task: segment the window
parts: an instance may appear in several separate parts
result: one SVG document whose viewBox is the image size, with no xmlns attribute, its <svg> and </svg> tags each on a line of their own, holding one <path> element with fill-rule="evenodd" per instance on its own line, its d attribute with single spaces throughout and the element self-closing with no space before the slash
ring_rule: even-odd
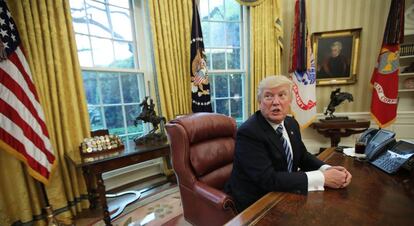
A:
<svg viewBox="0 0 414 226">
<path fill-rule="evenodd" d="M 244 58 L 245 50 L 243 40 L 243 18 L 242 7 L 234 0 L 200 0 L 200 13 L 205 49 L 209 71 L 212 103 L 215 112 L 231 116 L 236 120 L 237 124 L 241 124 L 245 117 L 245 95 L 244 88 L 246 73 Z"/>
<path fill-rule="evenodd" d="M 71 9 L 79 59 L 81 65 L 91 125 L 92 130 L 107 128 L 111 134 L 119 134 L 124 141 L 142 135 L 145 131 L 142 121 L 135 125 L 133 120 L 141 113 L 139 104 L 145 95 L 144 69 L 139 67 L 145 63 L 139 61 L 142 55 L 137 43 L 135 29 L 143 29 L 136 25 L 134 19 L 134 8 L 132 2 L 128 0 L 70 0 Z"/>
</svg>

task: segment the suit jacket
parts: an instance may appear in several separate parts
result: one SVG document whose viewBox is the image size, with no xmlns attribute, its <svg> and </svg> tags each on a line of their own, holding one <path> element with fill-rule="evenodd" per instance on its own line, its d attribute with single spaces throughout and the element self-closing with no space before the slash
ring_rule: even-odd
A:
<svg viewBox="0 0 414 226">
<path fill-rule="evenodd" d="M 265 120 L 260 111 L 258 111 L 241 125 L 237 132 L 233 169 L 230 178 L 225 187 L 225 191 L 233 197 L 238 211 L 243 210 L 269 192 L 273 191 L 288 192 L 292 192 L 302 194 L 307 194 L 308 185 L 307 176 L 303 171 L 318 170 L 324 163 L 308 152 L 302 141 L 299 126 L 296 120 L 289 116 L 285 118 L 284 125 L 290 138 L 293 154 L 293 172 L 289 173 L 287 170 L 287 161 L 280 137 L 269 123 Z M 301 171 L 298 171 L 299 167 Z"/>
</svg>

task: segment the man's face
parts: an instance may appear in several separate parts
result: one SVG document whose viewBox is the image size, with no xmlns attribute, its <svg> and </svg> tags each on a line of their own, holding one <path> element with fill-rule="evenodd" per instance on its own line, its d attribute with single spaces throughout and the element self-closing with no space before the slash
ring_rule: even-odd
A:
<svg viewBox="0 0 414 226">
<path fill-rule="evenodd" d="M 331 47 L 331 53 L 332 57 L 337 57 L 340 53 L 339 47 L 335 46 Z"/>
<path fill-rule="evenodd" d="M 259 101 L 259 107 L 262 115 L 269 121 L 273 123 L 278 124 L 284 120 L 290 109 L 291 98 L 288 83 L 280 86 L 272 88 L 264 89 L 262 94 L 261 101 Z"/>
</svg>

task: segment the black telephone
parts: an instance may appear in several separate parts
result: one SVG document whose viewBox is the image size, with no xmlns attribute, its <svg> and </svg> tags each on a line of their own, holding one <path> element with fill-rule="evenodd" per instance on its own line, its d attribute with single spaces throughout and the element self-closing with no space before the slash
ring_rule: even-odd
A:
<svg viewBox="0 0 414 226">
<path fill-rule="evenodd" d="M 414 143 L 408 142 L 403 140 L 396 142 L 395 137 L 395 133 L 391 131 L 383 129 L 374 129 L 370 128 L 361 135 L 359 142 L 363 142 L 366 143 L 365 153 L 368 161 L 375 166 L 386 172 L 391 174 L 396 172 L 402 167 L 406 168 L 411 171 L 412 167 L 408 166 L 414 162 Z"/>
<path fill-rule="evenodd" d="M 380 130 L 372 129 L 367 133 L 364 135 L 365 134 L 361 134 L 362 139 L 366 139 L 366 138 L 362 137 L 363 136 L 367 137 L 366 141 L 366 146 L 365 150 L 366 158 L 371 161 L 377 157 L 388 148 L 394 144 L 395 144 L 395 133 L 391 131 L 383 129 Z"/>
</svg>

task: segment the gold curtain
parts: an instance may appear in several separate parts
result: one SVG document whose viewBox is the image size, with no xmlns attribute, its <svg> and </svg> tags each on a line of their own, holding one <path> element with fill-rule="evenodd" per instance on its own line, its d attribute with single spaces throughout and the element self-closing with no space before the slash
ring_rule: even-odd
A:
<svg viewBox="0 0 414 226">
<path fill-rule="evenodd" d="M 250 52 L 251 57 L 250 62 L 250 81 L 247 89 L 250 91 L 250 107 L 252 113 L 258 109 L 257 95 L 256 91 L 259 83 L 263 78 L 269 75 L 277 75 L 281 73 L 282 69 L 282 58 L 281 56 L 283 47 L 282 42 L 283 33 L 282 26 L 281 1 L 273 0 L 265 0 L 262 4 L 250 7 L 250 13 L 251 23 L 250 32 L 251 48 Z"/>
<path fill-rule="evenodd" d="M 149 0 L 149 6 L 154 55 L 155 55 L 155 63 L 157 76 L 158 90 L 160 96 L 161 108 L 163 114 L 167 120 L 171 120 L 177 115 L 191 113 L 190 69 L 190 42 L 191 30 L 192 4 L 192 0 L 175 1 Z"/>
<path fill-rule="evenodd" d="M 81 195 L 87 194 L 86 188 L 81 171 L 72 165 L 67 163 L 64 157 L 65 152 L 79 158 L 78 146 L 84 137 L 88 136 L 90 129 L 86 101 L 80 67 L 78 62 L 77 53 L 69 5 L 69 1 L 63 0 L 21 0 L 7 2 L 17 26 L 31 71 L 33 80 L 39 95 L 40 102 L 44 111 L 51 142 L 57 159 L 57 166 L 53 172 L 49 184 L 46 188 L 49 201 L 53 208 L 64 210 L 57 218 L 63 220 L 69 218 L 88 205 L 87 199 L 79 202 Z M 0 192 L 2 196 L 0 200 L 0 225 L 8 225 L 18 221 L 25 223 L 33 220 L 33 216 L 40 215 L 42 205 L 38 183 L 27 174 L 25 167 L 16 159 L 0 149 Z M 35 224 L 44 224 L 44 222 L 35 222 Z"/>
</svg>

